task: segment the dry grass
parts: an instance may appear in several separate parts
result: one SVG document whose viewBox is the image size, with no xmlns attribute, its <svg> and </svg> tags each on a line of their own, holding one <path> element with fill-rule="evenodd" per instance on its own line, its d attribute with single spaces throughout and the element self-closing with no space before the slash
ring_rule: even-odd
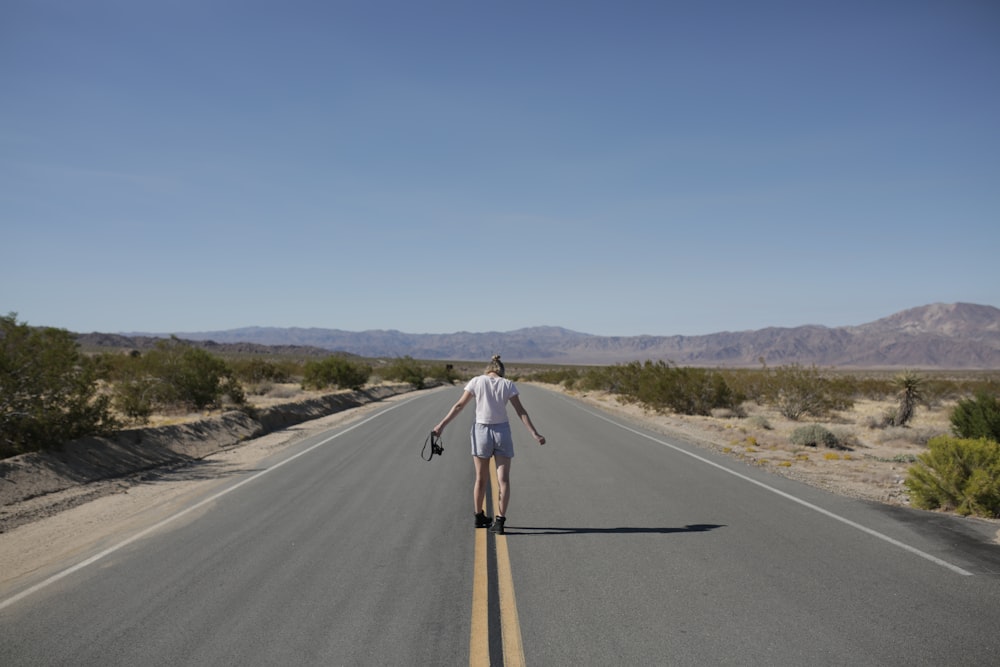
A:
<svg viewBox="0 0 1000 667">
<path fill-rule="evenodd" d="M 301 385 L 294 383 L 273 383 L 268 385 L 264 394 L 247 394 L 247 404 L 255 408 L 262 408 L 285 403 L 319 397 L 330 393 L 330 390 L 319 391 L 302 389 Z M 150 416 L 149 421 L 145 426 L 151 427 L 186 423 L 213 416 L 217 416 L 227 411 L 240 408 L 232 405 L 227 405 L 219 408 L 201 411 L 161 411 Z"/>
<path fill-rule="evenodd" d="M 859 400 L 851 410 L 834 414 L 823 420 L 790 421 L 774 409 L 750 403 L 743 405 L 743 417 L 720 413 L 710 417 L 656 414 L 637 405 L 619 403 L 614 395 L 601 392 L 569 392 L 578 398 L 607 410 L 624 414 L 641 421 L 653 429 L 666 433 L 677 433 L 688 439 L 742 461 L 844 495 L 896 505 L 909 505 L 909 498 L 903 482 L 909 466 L 916 456 L 925 450 L 927 441 L 937 435 L 950 433 L 949 415 L 955 403 L 941 403 L 931 408 L 919 407 L 911 426 L 903 428 L 872 428 L 895 403 L 891 401 Z M 791 442 L 791 434 L 797 427 L 817 422 L 835 434 L 845 449 L 836 450 L 798 446 Z"/>
</svg>

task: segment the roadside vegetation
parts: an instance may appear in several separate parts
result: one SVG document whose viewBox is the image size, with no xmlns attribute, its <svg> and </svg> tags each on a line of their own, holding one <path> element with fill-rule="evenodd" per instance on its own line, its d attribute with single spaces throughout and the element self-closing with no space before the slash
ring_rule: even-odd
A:
<svg viewBox="0 0 1000 667">
<path fill-rule="evenodd" d="M 974 397 L 959 400 L 950 417 L 953 431 L 956 437 L 942 436 L 932 439 L 928 444 L 928 451 L 920 455 L 906 482 L 916 505 L 928 509 L 943 509 L 952 510 L 964 515 L 972 514 L 991 517 L 1000 517 L 1000 444 L 1000 402 L 994 394 L 982 389 Z"/>
<path fill-rule="evenodd" d="M 0 457 L 12 456 L 87 435 L 112 431 L 120 425 L 111 412 L 111 397 L 101 393 L 99 365 L 92 359 L 82 355 L 69 332 L 53 328 L 30 328 L 17 322 L 15 313 L 0 318 Z"/>
<path fill-rule="evenodd" d="M 881 414 L 866 417 L 865 428 L 898 439 L 901 433 L 920 444 L 920 454 L 896 457 L 908 466 L 905 485 L 915 506 L 1000 518 L 1000 375 L 996 372 L 855 372 L 796 365 L 742 369 L 685 368 L 665 361 L 645 361 L 603 367 L 527 366 L 513 370 L 512 378 L 552 384 L 577 392 L 604 392 L 620 402 L 659 414 L 720 418 L 743 423 L 758 434 L 773 432 L 760 407 L 795 425 L 785 436 L 796 456 L 777 465 L 809 460 L 809 451 L 823 449 L 825 461 L 850 460 L 858 440 L 837 425 L 857 403 L 877 401 L 887 406 Z M 382 382 L 403 382 L 417 389 L 470 377 L 481 371 L 480 365 L 421 361 L 411 358 L 363 359 L 338 352 L 314 359 L 292 355 L 218 354 L 176 338 L 156 342 L 154 349 L 83 353 L 69 331 L 26 325 L 12 313 L 0 318 L 0 458 L 56 447 L 85 436 L 111 434 L 124 427 L 147 424 L 157 415 L 230 410 L 253 411 L 255 401 L 299 398 L 302 392 L 357 390 Z M 950 425 L 937 433 L 909 427 L 920 411 L 948 407 Z M 758 452 L 764 445 L 758 435 L 749 435 L 737 443 L 744 452 Z"/>
<path fill-rule="evenodd" d="M 336 353 L 317 359 L 291 355 L 217 354 L 178 338 L 159 340 L 153 349 L 83 353 L 70 332 L 61 329 L 29 326 L 12 313 L 0 318 L 0 459 L 55 447 L 86 436 L 110 435 L 123 428 L 148 424 L 155 416 L 199 414 L 228 410 L 252 411 L 256 401 L 300 398 L 303 392 L 361 390 L 367 385 L 385 382 L 404 382 L 419 390 L 432 383 L 453 382 L 459 377 L 451 364 L 421 362 L 408 357 L 385 360 L 368 360 Z"/>
<path fill-rule="evenodd" d="M 645 361 L 602 367 L 539 369 L 530 378 L 578 392 L 606 392 L 622 403 L 636 405 L 654 413 L 698 417 L 718 417 L 749 422 L 744 430 L 768 431 L 772 426 L 761 415 L 747 416 L 753 406 L 769 409 L 794 425 L 785 437 L 793 455 L 777 464 L 784 467 L 811 460 L 809 450 L 823 449 L 822 461 L 850 461 L 859 444 L 840 424 L 859 401 L 877 401 L 888 405 L 880 415 L 866 417 L 864 427 L 873 432 L 885 432 L 886 438 L 907 439 L 919 443 L 920 454 L 896 456 L 892 463 L 908 464 L 904 483 L 914 506 L 1000 519 L 1000 377 L 997 373 L 899 372 L 853 372 L 793 365 L 752 369 L 707 369 L 678 367 L 669 363 Z M 949 405 L 950 428 L 933 434 L 909 428 L 919 410 L 938 409 Z M 732 453 L 760 452 L 758 436 L 750 435 L 741 440 L 734 440 L 724 451 Z"/>
</svg>

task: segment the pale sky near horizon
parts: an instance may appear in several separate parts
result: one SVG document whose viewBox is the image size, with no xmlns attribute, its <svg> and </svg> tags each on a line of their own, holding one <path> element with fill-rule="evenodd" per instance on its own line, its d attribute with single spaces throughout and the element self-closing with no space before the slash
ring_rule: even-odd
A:
<svg viewBox="0 0 1000 667">
<path fill-rule="evenodd" d="M 448 1 L 6 0 L 0 9 L 0 313 L 17 312 L 19 321 L 85 332 L 191 332 L 258 326 L 401 330 L 413 333 L 510 330 L 547 324 L 600 335 L 689 335 L 808 324 L 857 325 L 930 302 L 1000 304 L 1000 5 L 993 0 L 792 2 L 743 2 L 455 0 Z"/>
</svg>

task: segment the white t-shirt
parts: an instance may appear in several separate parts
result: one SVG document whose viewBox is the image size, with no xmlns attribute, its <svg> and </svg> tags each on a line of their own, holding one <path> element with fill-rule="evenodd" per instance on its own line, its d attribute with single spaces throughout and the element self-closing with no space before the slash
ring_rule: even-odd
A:
<svg viewBox="0 0 1000 667">
<path fill-rule="evenodd" d="M 472 393 L 476 401 L 476 422 L 483 424 L 495 424 L 508 422 L 506 406 L 509 399 L 519 393 L 515 385 L 512 381 L 503 378 L 486 375 L 481 375 L 473 378 L 465 387 L 465 391 Z"/>
</svg>

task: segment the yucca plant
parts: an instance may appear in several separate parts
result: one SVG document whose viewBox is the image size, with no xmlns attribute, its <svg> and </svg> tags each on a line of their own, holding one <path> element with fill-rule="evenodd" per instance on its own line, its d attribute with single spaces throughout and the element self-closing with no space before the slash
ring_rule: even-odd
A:
<svg viewBox="0 0 1000 667">
<path fill-rule="evenodd" d="M 896 376 L 893 381 L 899 401 L 897 409 L 886 415 L 885 422 L 887 426 L 906 426 L 914 416 L 917 406 L 923 399 L 924 378 L 912 371 L 908 370 Z"/>
</svg>

